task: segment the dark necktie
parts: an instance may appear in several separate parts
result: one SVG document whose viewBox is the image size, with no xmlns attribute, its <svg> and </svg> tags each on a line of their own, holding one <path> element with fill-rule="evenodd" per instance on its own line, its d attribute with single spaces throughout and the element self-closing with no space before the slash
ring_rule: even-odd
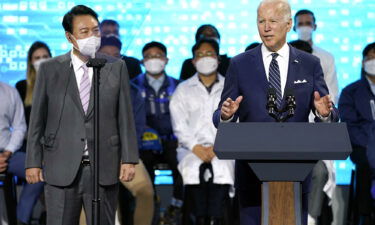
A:
<svg viewBox="0 0 375 225">
<path fill-rule="evenodd" d="M 282 99 L 281 85 L 280 76 L 280 72 L 278 63 L 276 59 L 278 57 L 278 53 L 272 53 L 272 60 L 270 64 L 269 71 L 269 82 L 270 88 L 274 88 L 276 92 L 277 98 L 276 105 L 277 103 L 278 108 L 280 108 Z"/>
</svg>

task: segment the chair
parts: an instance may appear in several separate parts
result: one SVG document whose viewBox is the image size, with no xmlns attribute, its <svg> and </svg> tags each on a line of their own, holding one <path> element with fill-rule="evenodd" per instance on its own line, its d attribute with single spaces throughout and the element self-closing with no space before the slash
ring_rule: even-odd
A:
<svg viewBox="0 0 375 225">
<path fill-rule="evenodd" d="M 16 183 L 12 174 L 5 172 L 1 173 L 0 174 L 0 180 L 1 184 L 0 187 L 3 191 L 4 195 L 6 209 L 7 213 L 8 223 L 10 225 L 16 225 L 17 223 L 16 211 L 17 203 Z"/>
</svg>

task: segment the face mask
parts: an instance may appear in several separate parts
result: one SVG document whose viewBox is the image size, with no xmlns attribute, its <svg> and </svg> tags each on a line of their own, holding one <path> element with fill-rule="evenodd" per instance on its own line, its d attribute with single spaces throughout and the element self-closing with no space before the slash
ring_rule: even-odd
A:
<svg viewBox="0 0 375 225">
<path fill-rule="evenodd" d="M 81 39 L 76 40 L 77 44 L 79 49 L 77 49 L 83 56 L 94 58 L 95 56 L 95 54 L 98 50 L 100 48 L 101 38 L 93 35 L 87 38 Z"/>
<path fill-rule="evenodd" d="M 305 41 L 309 41 L 310 40 L 312 36 L 313 28 L 309 26 L 302 26 L 298 28 L 297 29 L 298 39 L 301 40 Z"/>
<path fill-rule="evenodd" d="M 164 62 L 166 61 L 156 58 L 152 59 L 150 59 L 144 62 L 144 65 L 147 72 L 152 75 L 156 75 L 162 73 L 160 72 L 164 71 L 166 63 Z"/>
<path fill-rule="evenodd" d="M 217 70 L 218 66 L 218 60 L 215 58 L 206 56 L 200 59 L 196 62 L 196 68 L 199 73 L 206 76 L 211 74 Z"/>
<path fill-rule="evenodd" d="M 364 64 L 364 70 L 368 75 L 375 76 L 375 59 L 373 59 L 366 61 Z"/>
<path fill-rule="evenodd" d="M 40 67 L 41 63 L 45 62 L 47 59 L 48 58 L 43 58 L 36 60 L 33 64 L 34 68 L 36 71 L 37 72 L 38 72 Z"/>
</svg>

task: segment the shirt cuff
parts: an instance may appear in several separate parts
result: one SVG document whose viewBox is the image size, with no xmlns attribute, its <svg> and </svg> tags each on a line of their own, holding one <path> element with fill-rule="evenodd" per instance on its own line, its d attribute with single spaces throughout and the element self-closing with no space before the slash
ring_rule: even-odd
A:
<svg viewBox="0 0 375 225">
<path fill-rule="evenodd" d="M 332 121 L 331 114 L 332 116 L 332 112 L 331 111 L 327 117 L 324 117 L 321 115 L 319 113 L 316 109 L 315 112 L 316 115 L 322 122 L 327 123 Z"/>
<path fill-rule="evenodd" d="M 220 122 L 222 122 L 227 123 L 232 121 L 234 117 L 234 115 L 232 115 L 228 120 L 224 120 L 221 118 L 221 114 L 220 116 Z"/>
</svg>

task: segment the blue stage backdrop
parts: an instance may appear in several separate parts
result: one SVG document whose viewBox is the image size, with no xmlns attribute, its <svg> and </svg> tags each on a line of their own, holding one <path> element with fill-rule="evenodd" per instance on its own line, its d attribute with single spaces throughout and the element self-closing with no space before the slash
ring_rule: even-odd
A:
<svg viewBox="0 0 375 225">
<path fill-rule="evenodd" d="M 122 53 L 131 56 L 141 58 L 141 50 L 145 43 L 155 40 L 162 42 L 168 47 L 168 56 L 170 60 L 167 69 L 168 74 L 178 78 L 183 60 L 192 56 L 191 48 L 194 43 L 194 35 L 197 28 L 202 24 L 210 23 L 216 26 L 221 34 L 221 53 L 233 56 L 242 52 L 249 43 L 260 41 L 256 26 L 256 10 L 259 0 L 128 0 L 91 0 L 81 1 L 67 0 L 63 1 L 53 0 L 0 0 L 0 80 L 13 85 L 19 80 L 25 78 L 27 49 L 35 41 L 40 40 L 45 42 L 50 46 L 53 56 L 63 54 L 71 49 L 71 45 L 66 41 L 61 23 L 64 14 L 75 5 L 84 4 L 94 9 L 99 15 L 99 19 L 113 19 L 118 21 L 121 27 L 120 33 L 123 46 Z M 296 11 L 304 8 L 309 9 L 315 13 L 318 27 L 314 39 L 316 44 L 332 53 L 335 57 L 340 89 L 359 78 L 362 58 L 361 53 L 366 44 L 375 41 L 375 0 L 290 0 L 293 16 Z M 350 170 L 351 165 L 343 161 L 336 164 L 339 171 Z M 339 184 L 346 184 L 351 178 L 345 175 L 337 180 Z M 295 40 L 297 37 L 295 32 L 291 30 L 287 40 Z"/>
<path fill-rule="evenodd" d="M 64 1 L 50 0 L 0 0 L 0 33 L 1 37 L 0 48 L 0 80 L 12 84 L 25 77 L 26 59 L 27 51 L 32 42 L 39 40 L 46 42 L 51 48 L 54 56 L 67 52 L 71 47 L 64 37 L 64 33 L 61 23 L 63 15 L 74 5 L 83 4 L 93 8 L 100 15 L 100 20 L 107 19 L 114 19 L 118 21 L 121 27 L 121 38 L 124 47 L 121 51 L 127 55 L 141 58 L 141 50 L 145 43 L 155 40 L 165 43 L 168 48 L 170 62 L 167 68 L 168 74 L 178 78 L 183 59 L 191 57 L 191 48 L 194 43 L 194 35 L 198 26 L 204 23 L 210 23 L 217 26 L 222 36 L 221 45 L 221 52 L 233 56 L 242 52 L 248 44 L 260 40 L 256 29 L 256 8 L 259 2 L 258 0 L 219 0 L 215 1 L 205 0 L 134 0 L 130 1 L 108 0 L 85 0 L 80 1 L 68 0 Z M 293 14 L 300 9 L 306 8 L 312 10 L 316 15 L 318 28 L 315 34 L 315 43 L 333 53 L 335 57 L 339 80 L 340 89 L 344 87 L 349 83 L 359 78 L 361 63 L 361 51 L 366 44 L 375 40 L 375 0 L 291 0 Z M 288 37 L 289 41 L 297 38 L 295 32 L 291 31 Z"/>
</svg>

